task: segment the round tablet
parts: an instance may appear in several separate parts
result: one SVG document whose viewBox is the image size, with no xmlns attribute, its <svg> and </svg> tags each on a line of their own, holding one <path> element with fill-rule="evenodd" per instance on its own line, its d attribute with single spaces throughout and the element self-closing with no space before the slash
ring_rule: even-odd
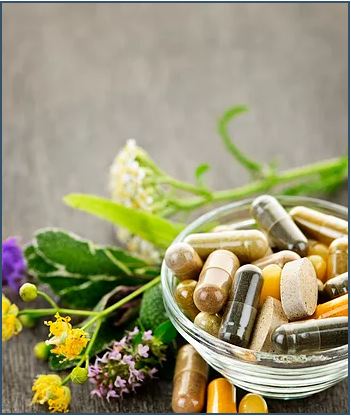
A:
<svg viewBox="0 0 351 416">
<path fill-rule="evenodd" d="M 314 312 L 317 306 L 318 288 L 317 280 L 315 270 L 311 262 L 308 258 L 302 258 L 297 260 L 286 263 L 282 269 L 280 285 L 282 307 L 289 321 L 293 321 L 311 316 Z"/>
</svg>

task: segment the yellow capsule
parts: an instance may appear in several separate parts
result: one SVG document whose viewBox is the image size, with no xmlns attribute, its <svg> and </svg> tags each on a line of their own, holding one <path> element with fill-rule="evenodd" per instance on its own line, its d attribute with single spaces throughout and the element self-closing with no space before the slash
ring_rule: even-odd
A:
<svg viewBox="0 0 351 416">
<path fill-rule="evenodd" d="M 324 244 L 314 240 L 308 240 L 308 256 L 317 255 L 321 256 L 327 263 L 329 253 L 328 248 L 328 246 Z"/>
<path fill-rule="evenodd" d="M 348 222 L 335 216 L 325 214 L 321 212 L 302 206 L 296 206 L 289 212 L 295 222 L 308 236 L 328 245 L 335 239 L 348 235 Z"/>
<path fill-rule="evenodd" d="M 206 312 L 201 312 L 196 315 L 196 316 L 194 320 L 194 325 L 200 328 L 210 334 L 216 337 L 218 337 L 219 330 L 221 323 L 221 318 L 220 316 L 216 314 L 217 315 L 210 314 Z"/>
<path fill-rule="evenodd" d="M 321 256 L 317 255 L 312 255 L 307 257 L 311 262 L 315 270 L 317 278 L 323 282 L 325 282 L 326 278 L 327 265 L 325 261 Z"/>
<path fill-rule="evenodd" d="M 193 295 L 197 282 L 196 280 L 188 279 L 180 282 L 177 286 L 175 292 L 175 298 L 177 303 L 180 307 L 184 313 L 189 319 L 194 320 L 196 316 L 200 311 L 196 307 L 193 300 Z"/>
<path fill-rule="evenodd" d="M 310 318 L 320 319 L 327 318 L 344 316 L 348 317 L 348 294 L 346 294 L 341 296 L 327 302 L 318 305 L 313 316 Z"/>
<path fill-rule="evenodd" d="M 218 378 L 209 383 L 207 393 L 207 413 L 237 413 L 236 404 L 236 387 L 224 378 Z"/>
<path fill-rule="evenodd" d="M 203 264 L 202 260 L 194 249 L 190 245 L 183 242 L 179 242 L 171 245 L 167 250 L 165 254 L 165 262 L 167 266 L 171 269 L 175 276 L 180 280 L 193 279 L 197 280 L 201 271 Z"/>
<path fill-rule="evenodd" d="M 239 413 L 250 413 L 255 414 L 264 413 L 268 413 L 268 407 L 266 402 L 264 398 L 257 394 L 249 393 L 244 396 L 240 402 L 239 407 Z"/>
<path fill-rule="evenodd" d="M 282 268 L 275 264 L 271 264 L 263 268 L 262 272 L 263 284 L 260 296 L 260 306 L 262 306 L 268 296 L 270 296 L 276 299 L 280 300 L 280 280 L 281 276 Z"/>
<path fill-rule="evenodd" d="M 208 373 L 208 368 L 207 364 L 197 352 L 189 343 L 179 349 L 177 356 L 173 383 L 172 404 L 172 408 L 175 413 L 197 413 L 201 412 L 204 406 L 206 388 Z"/>
<path fill-rule="evenodd" d="M 329 247 L 329 251 L 327 271 L 327 275 L 328 279 L 332 278 L 348 271 L 348 237 L 343 237 L 335 240 L 331 243 Z"/>
</svg>

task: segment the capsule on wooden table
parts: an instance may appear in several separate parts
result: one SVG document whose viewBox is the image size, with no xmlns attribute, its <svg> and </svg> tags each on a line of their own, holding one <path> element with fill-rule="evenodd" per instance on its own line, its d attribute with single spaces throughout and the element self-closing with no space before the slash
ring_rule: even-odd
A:
<svg viewBox="0 0 351 416">
<path fill-rule="evenodd" d="M 188 244 L 183 242 L 179 242 L 171 245 L 167 250 L 165 254 L 165 262 L 167 266 L 171 269 L 174 274 L 179 280 L 192 279 L 197 280 L 203 266 L 203 262 L 197 253 L 192 246 Z"/>
<path fill-rule="evenodd" d="M 193 300 L 193 295 L 197 282 L 196 280 L 188 279 L 180 282 L 177 286 L 175 292 L 175 298 L 177 303 L 180 307 L 186 316 L 193 321 L 200 311 L 196 307 Z"/>
<path fill-rule="evenodd" d="M 341 296 L 327 302 L 318 305 L 312 318 L 318 318 L 318 319 L 335 317 L 342 316 L 348 316 L 348 294 L 346 294 Z"/>
<path fill-rule="evenodd" d="M 216 250 L 209 255 L 204 265 L 200 275 L 198 283 L 195 289 L 193 297 L 195 305 L 200 311 L 214 314 L 220 311 L 226 303 L 235 273 L 240 265 L 238 258 L 231 252 L 227 250 Z"/>
<path fill-rule="evenodd" d="M 307 255 L 308 243 L 307 239 L 294 222 L 288 213 L 278 201 L 277 199 L 269 195 L 262 195 L 254 200 L 251 207 L 251 211 L 258 224 L 268 233 L 269 238 L 273 245 L 281 250 L 285 249 L 294 251 L 301 256 Z"/>
<path fill-rule="evenodd" d="M 298 226 L 310 237 L 328 245 L 335 239 L 348 235 L 348 222 L 335 216 L 325 214 L 316 210 L 302 206 L 297 206 L 290 210 L 290 215 Z"/>
<path fill-rule="evenodd" d="M 206 388 L 208 373 L 208 365 L 190 344 L 187 344 L 179 349 L 177 356 L 173 383 L 172 404 L 172 408 L 175 413 L 199 413 L 203 410 L 205 399 Z"/>
<path fill-rule="evenodd" d="M 228 414 L 237 413 L 236 404 L 236 387 L 230 383 L 227 379 L 223 378 L 217 378 L 209 383 L 207 391 L 207 413 L 226 413 Z"/>
<path fill-rule="evenodd" d="M 253 264 L 262 269 L 269 265 L 273 264 L 278 265 L 281 269 L 287 263 L 295 260 L 300 259 L 300 255 L 290 250 L 282 250 L 259 259 L 252 263 Z"/>
<path fill-rule="evenodd" d="M 317 255 L 320 256 L 327 262 L 329 253 L 328 248 L 328 246 L 318 241 L 309 239 L 308 242 L 308 251 L 307 256 Z"/>
<path fill-rule="evenodd" d="M 323 289 L 326 295 L 327 296 L 331 299 L 333 299 L 348 293 L 348 272 L 345 272 L 345 273 L 330 279 L 324 284 L 324 289 Z"/>
<path fill-rule="evenodd" d="M 329 249 L 328 263 L 327 270 L 327 274 L 329 279 L 348 271 L 348 237 L 343 237 L 335 240 L 330 244 Z"/>
<path fill-rule="evenodd" d="M 262 273 L 263 283 L 261 292 L 260 297 L 259 305 L 262 306 L 265 301 L 268 297 L 272 297 L 280 301 L 280 282 L 281 278 L 282 268 L 275 264 L 271 264 L 263 268 Z"/>
<path fill-rule="evenodd" d="M 348 317 L 333 317 L 335 318 L 317 319 L 312 319 L 304 321 L 290 323 L 282 325 L 275 330 L 272 335 L 272 341 L 277 350 L 284 354 L 295 354 L 332 348 L 340 346 L 348 343 Z"/>
<path fill-rule="evenodd" d="M 237 270 L 230 294 L 230 298 L 224 312 L 219 333 L 219 338 L 234 345 L 246 348 L 249 343 L 252 330 L 255 322 L 259 301 L 263 281 L 261 271 L 257 266 L 251 265 L 244 265 Z"/>
<path fill-rule="evenodd" d="M 258 230 L 235 230 L 231 231 L 227 231 L 191 234 L 185 238 L 186 242 L 191 245 L 202 258 L 206 258 L 209 254 L 218 249 L 224 249 L 230 251 L 236 255 L 241 262 L 252 262 L 264 256 L 269 247 L 268 241 L 264 233 Z"/>
<path fill-rule="evenodd" d="M 195 317 L 194 321 L 194 325 L 205 331 L 210 334 L 218 338 L 218 334 L 221 322 L 221 318 L 219 315 L 215 314 L 210 314 L 206 312 L 201 312 Z"/>
<path fill-rule="evenodd" d="M 268 407 L 266 402 L 264 398 L 257 394 L 249 393 L 244 396 L 240 402 L 239 407 L 239 413 L 248 413 L 255 414 L 264 413 L 268 413 Z"/>
</svg>

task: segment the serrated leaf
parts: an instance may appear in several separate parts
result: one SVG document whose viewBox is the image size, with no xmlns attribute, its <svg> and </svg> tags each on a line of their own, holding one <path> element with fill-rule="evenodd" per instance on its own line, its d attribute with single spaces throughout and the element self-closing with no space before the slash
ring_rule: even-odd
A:
<svg viewBox="0 0 351 416">
<path fill-rule="evenodd" d="M 164 343 L 168 344 L 173 341 L 176 337 L 177 336 L 177 332 L 170 320 L 167 320 L 159 325 L 155 330 L 154 332 L 154 336 Z"/>
<path fill-rule="evenodd" d="M 64 201 L 67 205 L 91 214 L 108 221 L 116 225 L 127 229 L 133 234 L 137 235 L 146 240 L 161 248 L 167 248 L 183 228 L 182 224 L 172 222 L 161 217 L 147 212 L 130 208 L 107 199 L 92 195 L 76 194 L 70 194 L 64 197 Z"/>
</svg>

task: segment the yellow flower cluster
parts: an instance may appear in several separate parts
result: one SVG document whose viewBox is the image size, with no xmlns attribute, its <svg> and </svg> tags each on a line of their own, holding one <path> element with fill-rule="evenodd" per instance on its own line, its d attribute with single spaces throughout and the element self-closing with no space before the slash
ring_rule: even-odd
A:
<svg viewBox="0 0 351 416">
<path fill-rule="evenodd" d="M 47 375 L 39 375 L 34 382 L 32 389 L 34 395 L 32 401 L 33 404 L 37 403 L 42 405 L 47 403 L 50 411 L 51 412 L 63 413 L 68 411 L 68 409 L 71 399 L 71 394 L 70 390 L 67 386 L 63 386 L 61 378 L 57 375 L 53 374 Z"/>
<path fill-rule="evenodd" d="M 17 317 L 19 311 L 17 306 L 15 304 L 11 304 L 10 300 L 2 294 L 2 341 L 7 341 L 13 336 L 18 334 L 22 329 L 22 325 L 20 321 Z"/>
<path fill-rule="evenodd" d="M 54 345 L 55 347 L 50 351 L 53 353 L 64 357 L 69 360 L 77 358 L 85 347 L 89 341 L 88 334 L 80 328 L 73 328 L 70 323 L 71 317 L 61 317 L 59 313 L 56 313 L 54 322 L 50 321 L 45 323 L 50 328 L 49 339 L 45 342 L 49 345 Z"/>
</svg>

